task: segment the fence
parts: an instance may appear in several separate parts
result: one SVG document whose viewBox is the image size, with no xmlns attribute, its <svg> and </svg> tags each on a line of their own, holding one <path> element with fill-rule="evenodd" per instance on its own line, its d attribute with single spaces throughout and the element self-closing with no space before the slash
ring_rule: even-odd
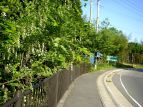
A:
<svg viewBox="0 0 143 107">
<path fill-rule="evenodd" d="M 59 72 L 55 74 L 49 78 L 44 79 L 43 81 L 39 83 L 34 86 L 33 87 L 33 91 L 29 90 L 26 91 L 22 93 L 19 91 L 17 91 L 17 93 L 15 97 L 3 105 L 2 107 L 56 107 L 57 105 L 57 104 L 65 92 L 68 88 L 71 83 L 79 76 L 82 74 L 87 72 L 88 70 L 88 65 L 84 64 L 79 65 L 81 66 L 73 66 L 73 69 L 65 70 L 67 69 L 62 70 Z"/>
</svg>

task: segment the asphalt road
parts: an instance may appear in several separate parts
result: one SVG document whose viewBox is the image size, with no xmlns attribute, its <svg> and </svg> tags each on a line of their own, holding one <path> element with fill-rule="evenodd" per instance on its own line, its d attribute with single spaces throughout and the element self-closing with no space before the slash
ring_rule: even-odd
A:
<svg viewBox="0 0 143 107">
<path fill-rule="evenodd" d="M 127 99 L 134 107 L 143 107 L 143 70 L 139 70 L 135 69 L 137 70 L 129 69 L 131 70 L 122 70 L 117 74 L 113 77 L 113 82 L 115 85 Z"/>
</svg>

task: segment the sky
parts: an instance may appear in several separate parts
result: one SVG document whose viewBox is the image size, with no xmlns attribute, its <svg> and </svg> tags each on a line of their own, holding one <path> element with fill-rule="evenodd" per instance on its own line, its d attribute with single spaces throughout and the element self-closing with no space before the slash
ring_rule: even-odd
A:
<svg viewBox="0 0 143 107">
<path fill-rule="evenodd" d="M 142 40 L 143 42 L 143 0 L 100 0 L 100 4 L 99 21 L 101 22 L 106 19 L 107 17 L 111 25 L 112 26 L 118 29 L 118 30 L 122 30 L 124 34 L 128 37 L 129 37 L 129 41 L 140 42 Z M 90 7 L 89 0 L 86 2 L 83 0 L 81 0 L 82 4 L 83 17 L 85 14 L 88 19 L 90 15 Z M 95 20 L 96 18 L 96 6 L 97 0 L 92 0 L 92 20 Z M 84 4 L 87 3 L 87 4 L 85 7 Z"/>
</svg>

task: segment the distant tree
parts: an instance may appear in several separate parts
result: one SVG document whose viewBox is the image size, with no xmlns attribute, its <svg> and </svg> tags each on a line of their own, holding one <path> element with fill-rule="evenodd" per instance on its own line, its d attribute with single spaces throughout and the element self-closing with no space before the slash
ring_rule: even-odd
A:
<svg viewBox="0 0 143 107">
<path fill-rule="evenodd" d="M 140 43 L 136 43 L 138 42 L 134 43 L 136 42 L 131 42 L 128 44 L 129 58 L 130 62 L 135 63 L 143 63 L 143 56 L 142 58 L 143 52 L 143 45 Z"/>
<path fill-rule="evenodd" d="M 106 55 L 118 55 L 120 57 L 120 61 L 124 61 L 125 59 L 125 55 L 126 57 L 125 52 L 126 50 L 128 45 L 128 41 L 126 37 L 122 32 L 117 30 L 118 29 L 111 27 L 113 28 L 105 28 L 100 31 L 96 38 L 97 38 L 96 45 L 97 50 L 99 50 Z"/>
</svg>

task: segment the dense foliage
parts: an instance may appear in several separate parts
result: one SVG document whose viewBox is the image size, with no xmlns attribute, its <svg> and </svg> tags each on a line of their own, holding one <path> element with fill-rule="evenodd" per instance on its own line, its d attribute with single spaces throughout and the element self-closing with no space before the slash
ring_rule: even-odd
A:
<svg viewBox="0 0 143 107">
<path fill-rule="evenodd" d="M 16 90 L 30 88 L 36 82 L 42 79 L 51 75 L 61 69 L 66 68 L 72 63 L 80 63 L 84 61 L 88 61 L 88 55 L 92 52 L 99 51 L 103 54 L 106 60 L 106 55 L 117 55 L 120 57 L 120 61 L 124 61 L 127 59 L 128 41 L 122 32 L 117 30 L 116 28 L 109 28 L 108 29 L 106 19 L 103 23 L 102 28 L 99 33 L 96 33 L 94 25 L 90 24 L 86 19 L 82 17 L 81 3 L 80 0 L 1 0 L 0 3 L 0 103 L 5 102 L 13 96 L 13 94 Z"/>
<path fill-rule="evenodd" d="M 81 11 L 80 0 L 54 0 L 56 1 L 50 0 L 2 0 L 0 3 L 0 15 L 1 13 L 0 20 L 0 78 L 0 98 L 1 102 L 5 102 L 9 97 L 12 97 L 12 93 L 18 89 L 29 88 L 32 84 L 40 79 L 51 75 L 60 69 L 65 68 L 71 63 L 76 63 L 81 62 L 84 54 L 88 54 L 88 50 L 81 45 L 81 39 L 84 34 L 83 28 L 84 26 L 84 22 L 81 16 L 82 12 Z"/>
<path fill-rule="evenodd" d="M 142 43 L 130 42 L 128 45 L 128 51 L 129 55 L 128 62 L 133 63 L 139 64 L 143 64 L 143 44 Z"/>
</svg>

